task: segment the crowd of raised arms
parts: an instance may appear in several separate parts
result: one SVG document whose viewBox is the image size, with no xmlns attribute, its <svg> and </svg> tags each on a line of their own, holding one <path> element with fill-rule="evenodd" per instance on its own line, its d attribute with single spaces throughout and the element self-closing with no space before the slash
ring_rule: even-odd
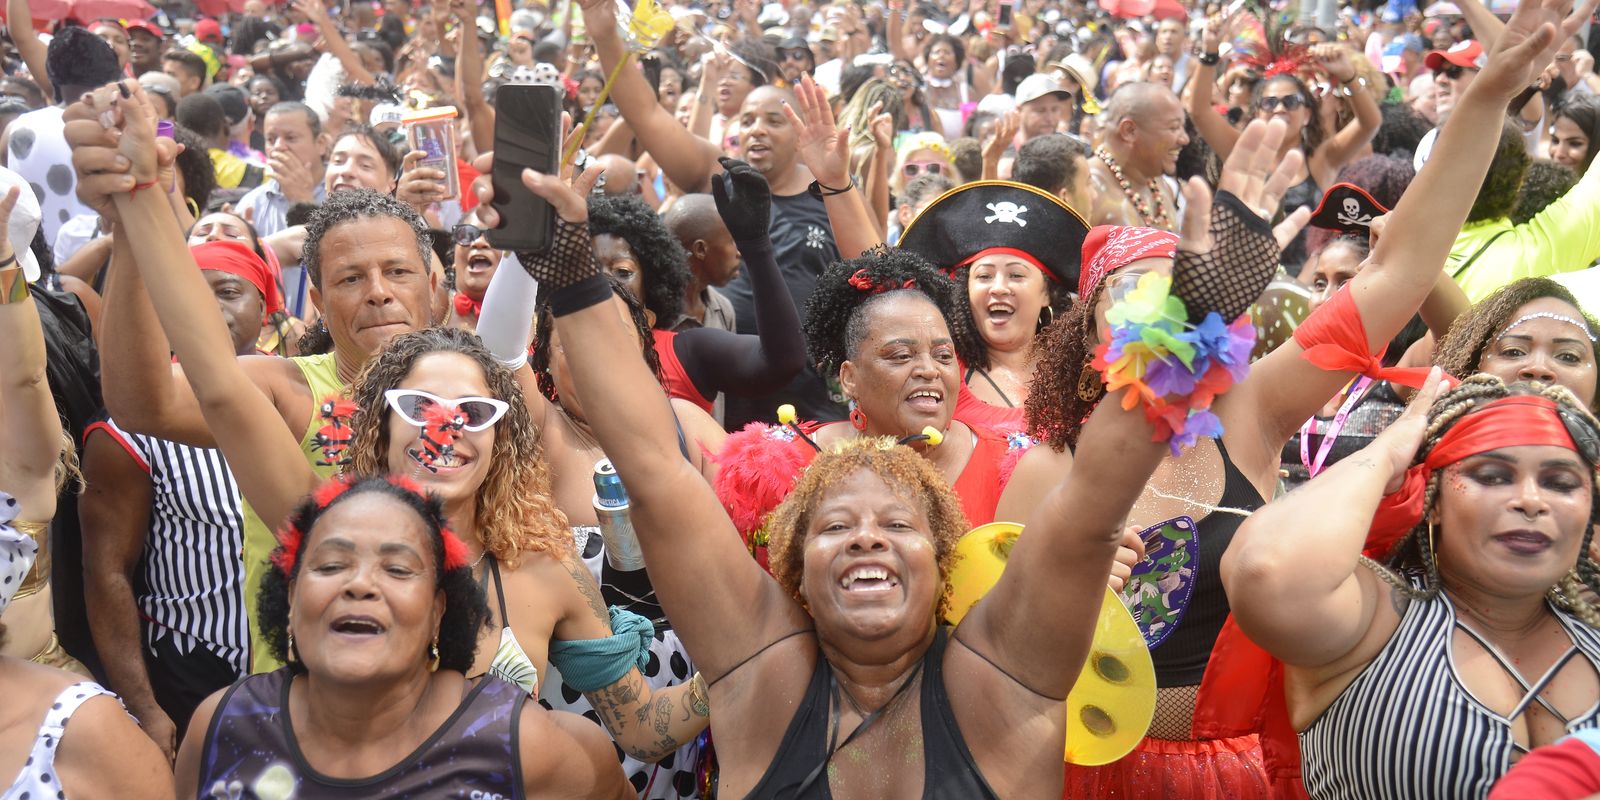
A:
<svg viewBox="0 0 1600 800">
<path fill-rule="evenodd" d="M 1598 0 L 568 0 L 4 0 L 0 88 L 0 799 L 331 800 L 335 798 L 1493 800 L 1600 799 L 1600 91 Z"/>
</svg>

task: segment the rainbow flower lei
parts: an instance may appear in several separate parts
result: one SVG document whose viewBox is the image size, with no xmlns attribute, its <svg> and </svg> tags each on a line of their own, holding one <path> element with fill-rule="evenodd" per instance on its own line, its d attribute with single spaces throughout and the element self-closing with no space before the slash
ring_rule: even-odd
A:
<svg viewBox="0 0 1600 800">
<path fill-rule="evenodd" d="M 1183 301 L 1171 295 L 1171 277 L 1157 273 L 1145 273 L 1138 281 L 1136 287 L 1106 312 L 1112 336 L 1098 345 L 1092 365 L 1103 375 L 1109 393 L 1123 392 L 1121 403 L 1126 410 L 1142 404 L 1147 418 L 1155 429 L 1152 441 L 1168 441 L 1174 458 L 1203 437 L 1218 437 L 1222 432 L 1221 420 L 1209 410 L 1214 400 L 1247 375 L 1256 332 L 1248 313 L 1228 324 L 1213 310 L 1196 325 L 1190 323 Z"/>
</svg>

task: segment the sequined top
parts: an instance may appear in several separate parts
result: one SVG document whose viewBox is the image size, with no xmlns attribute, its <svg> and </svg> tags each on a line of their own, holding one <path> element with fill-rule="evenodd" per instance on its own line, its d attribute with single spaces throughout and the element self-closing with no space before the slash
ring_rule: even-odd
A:
<svg viewBox="0 0 1600 800">
<path fill-rule="evenodd" d="M 33 538 L 39 547 L 32 568 L 24 577 L 13 599 L 18 599 L 36 594 L 48 585 L 51 573 L 51 563 L 49 543 L 49 523 L 15 520 L 10 524 L 19 531 Z"/>
</svg>

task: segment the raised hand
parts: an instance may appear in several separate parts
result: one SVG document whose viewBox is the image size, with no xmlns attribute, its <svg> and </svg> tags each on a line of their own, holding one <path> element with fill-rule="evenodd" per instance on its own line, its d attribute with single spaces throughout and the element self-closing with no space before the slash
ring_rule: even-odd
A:
<svg viewBox="0 0 1600 800">
<path fill-rule="evenodd" d="M 1275 215 L 1284 193 L 1290 188 L 1303 160 L 1300 150 L 1292 150 L 1281 162 L 1277 162 L 1277 152 L 1286 133 L 1286 125 L 1280 120 L 1265 122 L 1257 120 L 1247 126 L 1223 166 L 1218 185 L 1218 193 L 1229 192 L 1260 218 L 1269 219 Z M 1178 248 L 1198 253 L 1210 252 L 1215 243 L 1211 241 L 1212 195 L 1204 182 L 1192 178 L 1184 187 L 1186 209 Z"/>
<path fill-rule="evenodd" d="M 1406 473 L 1425 437 L 1428 412 L 1445 389 L 1442 370 L 1436 366 L 1431 369 L 1423 387 L 1415 395 L 1403 413 L 1367 446 L 1376 461 L 1391 467 L 1391 477 L 1384 491 L 1393 492 L 1399 490 Z"/>
<path fill-rule="evenodd" d="M 1310 55 L 1316 60 L 1321 68 L 1334 80 L 1342 84 L 1354 80 L 1357 74 L 1357 70 L 1350 58 L 1350 50 L 1343 45 L 1332 43 L 1326 43 L 1313 46 L 1310 51 Z"/>
<path fill-rule="evenodd" d="M 991 137 L 984 144 L 983 156 L 985 163 L 992 163 L 997 165 L 1012 144 L 1020 127 L 1020 113 L 1014 109 L 1006 112 L 996 120 Z"/>
<path fill-rule="evenodd" d="M 713 197 L 719 213 L 735 242 L 758 241 L 767 237 L 771 218 L 771 190 L 766 178 L 752 166 L 745 162 L 723 157 L 718 160 L 725 171 L 719 176 L 714 176 L 711 185 Z"/>
<path fill-rule="evenodd" d="M 426 155 L 424 151 L 412 150 L 405 155 L 402 164 L 402 173 L 396 187 L 396 197 L 420 211 L 435 202 L 442 201 L 448 190 L 444 182 L 448 175 L 444 171 L 434 168 L 416 166 Z"/>
<path fill-rule="evenodd" d="M 1467 92 L 1490 92 L 1492 96 L 1510 99 L 1531 84 L 1553 59 L 1562 42 L 1570 38 L 1593 14 L 1599 0 L 1581 0 L 1575 4 L 1570 0 L 1523 0 L 1512 15 L 1488 56 L 1488 61 L 1468 88 Z"/>
<path fill-rule="evenodd" d="M 868 113 L 869 129 L 876 147 L 880 151 L 892 151 L 895 130 L 893 114 L 882 113 L 883 104 L 880 100 L 872 106 Z"/>
<path fill-rule="evenodd" d="M 799 113 L 786 102 L 783 111 L 797 131 L 797 147 L 801 161 L 810 171 L 819 184 L 833 188 L 842 188 L 849 183 L 849 128 L 838 128 L 825 91 L 815 83 L 809 75 L 803 75 L 800 84 L 794 87 Z"/>
<path fill-rule="evenodd" d="M 518 253 L 518 258 L 525 270 L 543 285 L 555 291 L 602 273 L 594 254 L 587 225 L 587 198 L 604 170 L 596 165 L 587 169 L 571 184 L 560 175 L 547 175 L 524 168 L 521 178 L 524 186 L 536 195 L 549 201 L 558 215 L 551 247 L 544 254 Z M 494 194 L 492 183 L 493 152 L 483 154 L 473 161 L 473 167 L 481 173 L 471 187 L 479 202 L 476 213 L 486 227 L 498 226 L 500 220 L 492 205 Z"/>
</svg>

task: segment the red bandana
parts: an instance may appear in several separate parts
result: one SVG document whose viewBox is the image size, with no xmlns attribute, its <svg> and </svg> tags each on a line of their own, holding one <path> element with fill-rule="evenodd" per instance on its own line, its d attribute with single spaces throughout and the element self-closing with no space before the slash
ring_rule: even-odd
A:
<svg viewBox="0 0 1600 800">
<path fill-rule="evenodd" d="M 1151 228 L 1124 226 L 1096 226 L 1089 231 L 1084 241 L 1082 251 L 1082 266 L 1077 289 L 1080 298 L 1088 299 L 1106 276 L 1141 259 L 1174 257 L 1178 241 L 1177 235 L 1167 231 Z"/>
</svg>

